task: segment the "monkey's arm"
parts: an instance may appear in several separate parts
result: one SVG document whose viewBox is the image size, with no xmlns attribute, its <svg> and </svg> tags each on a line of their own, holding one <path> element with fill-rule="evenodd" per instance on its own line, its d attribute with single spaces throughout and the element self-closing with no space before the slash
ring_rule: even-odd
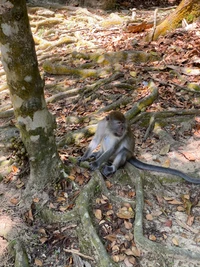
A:
<svg viewBox="0 0 200 267">
<path fill-rule="evenodd" d="M 94 156 L 95 158 L 99 156 L 99 152 L 94 152 L 94 155 L 93 152 L 97 147 L 100 143 L 104 136 L 105 132 L 105 128 L 106 124 L 104 120 L 102 120 L 98 123 L 96 132 L 94 136 L 89 145 L 84 154 L 80 159 L 79 157 L 79 161 L 84 161 Z"/>
<path fill-rule="evenodd" d="M 163 166 L 158 166 L 150 164 L 144 163 L 140 161 L 134 157 L 133 157 L 127 161 L 137 168 L 144 170 L 159 172 L 163 173 L 170 174 L 177 176 L 178 176 L 191 183 L 198 184 L 200 184 L 200 179 L 196 179 L 191 177 L 184 173 L 178 170 L 170 168 L 162 167 Z"/>
<path fill-rule="evenodd" d="M 108 161 L 114 152 L 114 149 L 109 149 L 99 156 L 99 158 L 98 158 L 94 161 L 90 163 L 90 166 L 91 170 L 94 170 L 100 167 L 102 164 L 103 163 Z"/>
</svg>

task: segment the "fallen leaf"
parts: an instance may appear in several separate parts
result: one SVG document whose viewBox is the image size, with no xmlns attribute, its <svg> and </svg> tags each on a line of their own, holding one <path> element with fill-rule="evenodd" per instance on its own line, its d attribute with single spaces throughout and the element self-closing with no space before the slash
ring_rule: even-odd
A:
<svg viewBox="0 0 200 267">
<path fill-rule="evenodd" d="M 134 237 L 132 233 L 129 233 L 125 235 L 125 239 L 128 241 L 134 240 L 133 239 Z"/>
<path fill-rule="evenodd" d="M 190 161 L 195 161 L 196 159 L 196 157 L 193 153 L 185 151 L 181 151 L 181 154 L 185 156 L 184 157 Z"/>
<path fill-rule="evenodd" d="M 15 205 L 17 205 L 19 203 L 19 199 L 17 198 L 14 198 L 10 199 L 10 202 Z"/>
<path fill-rule="evenodd" d="M 105 183 L 106 183 L 106 187 L 109 189 L 113 186 L 111 182 L 107 180 Z"/>
<path fill-rule="evenodd" d="M 140 257 L 141 252 L 140 254 L 140 250 L 137 249 L 137 247 L 133 246 L 132 246 L 131 249 L 133 251 L 133 255 L 136 257 Z"/>
<path fill-rule="evenodd" d="M 34 203 L 39 203 L 40 199 L 37 197 L 36 196 L 33 200 Z"/>
<path fill-rule="evenodd" d="M 35 261 L 35 265 L 39 266 L 43 266 L 43 262 L 39 259 L 36 258 Z"/>
<path fill-rule="evenodd" d="M 108 234 L 110 235 L 104 236 L 104 239 L 106 239 L 112 242 L 117 240 L 116 235 L 112 234 Z"/>
<path fill-rule="evenodd" d="M 194 217 L 195 216 L 189 215 L 187 219 L 187 225 L 192 226 L 194 222 Z"/>
<path fill-rule="evenodd" d="M 152 214 L 148 214 L 147 213 L 146 218 L 148 221 L 152 221 L 153 219 L 153 218 Z"/>
<path fill-rule="evenodd" d="M 125 254 L 129 256 L 134 255 L 132 250 L 130 249 L 126 249 L 124 252 Z"/>
<path fill-rule="evenodd" d="M 164 226 L 169 227 L 171 228 L 172 226 L 172 220 L 167 220 L 164 224 Z"/>
<path fill-rule="evenodd" d="M 184 204 L 182 202 L 175 199 L 171 201 L 168 201 L 169 204 L 175 205 L 179 205 Z"/>
<path fill-rule="evenodd" d="M 96 209 L 94 212 L 95 216 L 98 220 L 101 220 L 102 218 L 102 211 L 100 209 Z"/>
<path fill-rule="evenodd" d="M 15 186 L 19 189 L 23 187 L 24 185 L 24 181 L 23 183 L 22 181 Z"/>
<path fill-rule="evenodd" d="M 119 218 L 123 219 L 127 219 L 134 218 L 134 212 L 131 207 L 130 209 L 129 207 L 128 211 L 126 208 L 126 210 L 123 208 L 121 208 L 116 214 Z"/>
<path fill-rule="evenodd" d="M 173 200 L 173 197 L 169 197 L 165 196 L 163 198 L 167 201 Z"/>
<path fill-rule="evenodd" d="M 75 176 L 71 175 L 69 175 L 68 178 L 73 181 L 75 180 Z"/>
<path fill-rule="evenodd" d="M 183 206 L 178 206 L 177 208 L 178 209 L 176 210 L 181 212 L 186 210 L 185 209 Z"/>
<path fill-rule="evenodd" d="M 114 262 L 119 262 L 120 260 L 119 256 L 117 255 L 113 255 L 112 258 Z"/>
<path fill-rule="evenodd" d="M 159 154 L 162 156 L 164 156 L 169 152 L 170 148 L 170 144 L 166 144 L 168 145 L 163 146 L 161 149 Z"/>
<path fill-rule="evenodd" d="M 175 246 L 179 246 L 179 242 L 178 242 L 177 238 L 173 237 L 175 238 L 172 238 L 172 241 Z"/>
<path fill-rule="evenodd" d="M 133 228 L 133 224 L 130 222 L 125 220 L 124 223 L 126 229 L 129 230 Z"/>
<path fill-rule="evenodd" d="M 43 237 L 39 239 L 41 243 L 42 244 L 43 244 L 49 239 L 47 237 Z"/>
<path fill-rule="evenodd" d="M 124 262 L 125 266 L 130 267 L 134 266 L 136 262 L 135 258 L 133 256 L 131 257 L 126 257 L 124 260 Z"/>
<path fill-rule="evenodd" d="M 19 169 L 17 166 L 13 165 L 12 166 L 12 170 L 15 174 L 16 173 L 20 170 Z"/>
<path fill-rule="evenodd" d="M 165 160 L 165 162 L 161 165 L 164 167 L 168 168 L 170 165 L 170 159 L 169 159 Z"/>
<path fill-rule="evenodd" d="M 155 240 L 157 239 L 155 235 L 151 234 L 153 235 L 149 235 L 149 240 L 153 241 L 157 241 Z"/>
</svg>

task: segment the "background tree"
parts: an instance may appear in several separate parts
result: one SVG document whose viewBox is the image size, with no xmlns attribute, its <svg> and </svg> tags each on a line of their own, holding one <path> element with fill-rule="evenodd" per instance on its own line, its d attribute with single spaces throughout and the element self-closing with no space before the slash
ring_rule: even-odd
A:
<svg viewBox="0 0 200 267">
<path fill-rule="evenodd" d="M 25 0 L 11 0 L 0 4 L 0 31 L 1 55 L 4 68 L 6 73 L 8 85 L 16 119 L 16 124 L 20 131 L 21 137 L 29 156 L 30 170 L 30 176 L 26 190 L 26 194 L 31 189 L 35 188 L 36 190 L 41 189 L 47 184 L 58 179 L 64 175 L 64 168 L 57 151 L 55 140 L 53 132 L 56 126 L 55 120 L 48 110 L 45 102 L 43 89 L 44 83 L 40 76 L 32 34 L 30 29 Z"/>
<path fill-rule="evenodd" d="M 153 34 L 153 40 L 157 40 L 160 35 L 164 35 L 169 31 L 173 30 L 174 29 L 180 24 L 183 19 L 186 19 L 187 22 L 191 22 L 192 21 L 196 18 L 200 16 L 200 4 L 199 0 L 182 0 L 180 4 L 177 7 L 174 12 L 169 15 L 164 21 L 157 26 L 154 33 Z M 151 40 L 152 32 L 149 37 L 148 35 L 148 39 L 150 38 Z"/>
</svg>

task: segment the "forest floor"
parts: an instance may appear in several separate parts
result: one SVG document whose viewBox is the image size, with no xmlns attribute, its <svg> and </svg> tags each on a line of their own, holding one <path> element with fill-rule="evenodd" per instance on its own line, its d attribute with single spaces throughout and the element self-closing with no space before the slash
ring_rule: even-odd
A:
<svg viewBox="0 0 200 267">
<path fill-rule="evenodd" d="M 145 43 L 145 37 L 150 30 L 147 26 L 153 22 L 154 10 L 137 10 L 134 19 L 131 11 L 126 9 L 111 13 L 100 10 L 95 10 L 69 6 L 52 6 L 28 7 L 32 32 L 34 37 L 40 70 L 45 80 L 45 95 L 49 110 L 55 115 L 57 123 L 56 136 L 59 152 L 62 159 L 71 169 L 69 176 L 72 182 L 62 181 L 44 195 L 45 205 L 61 214 L 73 209 L 77 197 L 94 175 L 88 169 L 75 165 L 73 160 L 81 155 L 91 139 L 92 132 L 85 136 L 80 130 L 89 128 L 111 110 L 116 108 L 126 114 L 151 94 L 149 83 L 151 80 L 158 92 L 150 105 L 145 104 L 130 121 L 136 140 L 136 148 L 135 155 L 144 162 L 178 169 L 195 177 L 200 177 L 199 165 L 200 161 L 200 85 L 199 81 L 200 51 L 200 23 L 188 32 L 181 27 L 156 41 Z M 0 65 L 0 95 L 0 157 L 1 161 L 0 174 L 0 258 L 0 266 L 13 266 L 14 257 L 7 252 L 8 240 L 20 237 L 23 241 L 29 257 L 30 266 L 96 266 L 95 256 L 83 249 L 78 241 L 79 237 L 76 232 L 77 223 L 47 223 L 34 213 L 34 208 L 22 215 L 19 209 L 19 200 L 28 176 L 28 163 L 26 153 L 20 141 L 14 118 L 6 80 L 2 65 Z M 176 177 L 145 173 L 143 190 L 144 194 L 143 224 L 144 238 L 161 246 L 184 249 L 200 255 L 200 190 L 198 185 L 187 183 Z M 146 250 L 135 243 L 133 230 L 136 200 L 136 187 L 125 178 L 129 172 L 126 168 L 120 170 L 110 179 L 105 180 L 106 187 L 119 201 L 115 201 L 102 192 L 97 190 L 91 204 L 94 225 L 109 255 L 118 266 L 168 266 L 188 266 L 193 267 L 200 266 L 199 262 L 188 257 L 182 258 L 180 254 L 166 255 L 160 252 L 156 254 L 147 246 Z M 158 9 L 158 21 L 174 10 L 170 8 Z M 141 56 L 131 56 L 134 51 L 143 51 Z M 150 124 L 150 119 L 155 119 L 154 124 Z M 72 184 L 77 184 L 76 191 Z"/>
</svg>

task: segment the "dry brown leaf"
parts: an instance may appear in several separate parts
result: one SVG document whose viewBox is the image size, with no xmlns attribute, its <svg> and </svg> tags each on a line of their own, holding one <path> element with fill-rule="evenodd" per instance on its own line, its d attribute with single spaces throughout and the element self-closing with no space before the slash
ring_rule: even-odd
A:
<svg viewBox="0 0 200 267">
<path fill-rule="evenodd" d="M 50 209 L 56 209 L 55 205 L 52 203 L 50 203 L 49 206 Z"/>
<path fill-rule="evenodd" d="M 190 200 L 190 195 L 188 194 L 184 194 L 183 197 L 185 199 Z"/>
<path fill-rule="evenodd" d="M 107 216 L 109 216 L 115 213 L 114 212 L 113 210 L 108 210 L 106 213 Z"/>
<path fill-rule="evenodd" d="M 163 196 L 164 200 L 169 201 L 173 200 L 173 197 L 169 197 L 165 196 L 164 197 Z"/>
<path fill-rule="evenodd" d="M 130 222 L 125 220 L 124 223 L 126 229 L 129 230 L 133 228 L 133 224 Z"/>
<path fill-rule="evenodd" d="M 36 196 L 33 200 L 34 203 L 39 203 L 40 199 L 37 197 Z"/>
<path fill-rule="evenodd" d="M 136 257 L 140 257 L 141 253 L 140 252 L 137 248 L 136 246 L 132 246 L 131 249 L 133 251 L 133 255 Z"/>
<path fill-rule="evenodd" d="M 153 235 L 149 235 L 149 240 L 153 241 L 157 241 L 155 240 L 157 239 L 155 235 L 151 234 Z"/>
<path fill-rule="evenodd" d="M 122 208 L 116 213 L 119 218 L 123 219 L 127 219 L 134 218 L 134 210 L 133 212 L 132 208 L 129 208 L 128 210 L 124 208 Z"/>
<path fill-rule="evenodd" d="M 38 266 L 43 266 L 43 264 L 42 260 L 41 260 L 37 258 L 35 260 L 35 265 Z"/>
<path fill-rule="evenodd" d="M 12 172 L 16 173 L 20 170 L 19 169 L 17 166 L 13 165 L 12 166 Z"/>
<path fill-rule="evenodd" d="M 167 239 L 167 235 L 165 234 L 163 234 L 163 238 L 166 240 Z"/>
<path fill-rule="evenodd" d="M 167 220 L 164 224 L 164 226 L 169 227 L 171 228 L 172 226 L 172 220 Z"/>
<path fill-rule="evenodd" d="M 168 168 L 170 165 L 170 159 L 166 159 L 164 163 L 163 162 L 162 166 Z"/>
<path fill-rule="evenodd" d="M 75 180 L 75 176 L 73 175 L 69 175 L 68 178 L 73 181 Z"/>
<path fill-rule="evenodd" d="M 39 233 L 45 235 L 46 237 L 46 230 L 44 228 L 40 228 L 38 231 Z"/>
<path fill-rule="evenodd" d="M 125 235 L 125 239 L 128 241 L 129 241 L 133 240 L 134 236 L 132 233 L 129 233 Z"/>
<path fill-rule="evenodd" d="M 194 222 L 194 216 L 190 215 L 189 215 L 187 219 L 187 224 L 188 226 L 192 226 Z"/>
<path fill-rule="evenodd" d="M 119 262 L 120 261 L 120 257 L 117 255 L 113 255 L 112 258 L 114 262 Z"/>
<path fill-rule="evenodd" d="M 124 262 L 125 266 L 130 267 L 134 266 L 136 263 L 136 261 L 134 257 L 132 256 L 128 256 L 130 257 L 126 257 L 124 260 Z"/>
<path fill-rule="evenodd" d="M 177 208 L 178 209 L 176 210 L 181 212 L 186 210 L 185 209 L 183 206 L 178 206 Z"/>
<path fill-rule="evenodd" d="M 162 213 L 162 211 L 158 210 L 153 210 L 151 214 L 153 217 L 157 217 L 161 215 Z"/>
<path fill-rule="evenodd" d="M 141 32 L 152 27 L 154 25 L 151 23 L 142 22 L 141 24 L 133 25 L 129 25 L 124 29 L 127 31 L 132 33 Z"/>
<path fill-rule="evenodd" d="M 96 209 L 94 212 L 95 216 L 98 220 L 101 220 L 102 218 L 102 211 L 100 209 Z"/>
<path fill-rule="evenodd" d="M 119 245 L 114 245 L 112 248 L 112 252 L 115 253 L 119 252 L 120 248 Z"/>
<path fill-rule="evenodd" d="M 24 186 L 24 182 L 20 181 L 20 183 L 19 183 L 15 186 L 19 189 L 23 187 Z"/>
<path fill-rule="evenodd" d="M 131 249 L 127 249 L 123 252 L 127 255 L 130 256 L 132 255 L 133 257 L 134 254 L 132 250 Z"/>
<path fill-rule="evenodd" d="M 43 237 L 39 239 L 41 243 L 42 244 L 43 244 L 49 239 L 47 237 Z"/>
<path fill-rule="evenodd" d="M 168 201 L 169 204 L 175 205 L 179 205 L 184 204 L 182 202 L 175 199 L 171 200 L 173 201 Z"/>
<path fill-rule="evenodd" d="M 112 234 L 108 234 L 110 235 L 104 236 L 104 239 L 106 239 L 112 242 L 116 241 L 117 237 L 116 239 L 116 235 Z"/>
<path fill-rule="evenodd" d="M 111 182 L 107 180 L 105 183 L 106 183 L 106 187 L 109 189 L 113 186 Z"/>
<path fill-rule="evenodd" d="M 63 212 L 69 209 L 69 205 L 64 205 L 66 206 L 61 206 L 60 205 L 59 210 Z"/>
<path fill-rule="evenodd" d="M 10 199 L 10 201 L 13 205 L 17 205 L 19 203 L 19 199 L 17 198 L 14 198 Z"/>
<path fill-rule="evenodd" d="M 153 218 L 152 214 L 147 214 L 146 217 L 147 220 L 152 221 L 153 219 Z"/>
<path fill-rule="evenodd" d="M 156 195 L 156 198 L 159 204 L 163 204 L 164 201 L 162 197 L 158 195 Z"/>
<path fill-rule="evenodd" d="M 179 246 L 179 244 L 178 239 L 174 237 L 173 239 L 172 237 L 172 242 L 175 246 Z"/>
<path fill-rule="evenodd" d="M 185 158 L 189 160 L 190 161 L 195 161 L 196 159 L 196 157 L 193 153 L 185 151 L 183 151 L 185 152 L 181 151 L 181 154 L 183 154 Z"/>
<path fill-rule="evenodd" d="M 57 197 L 57 200 L 56 200 L 58 203 L 63 202 L 67 201 L 66 200 L 66 198 L 64 197 Z"/>
<path fill-rule="evenodd" d="M 145 201 L 151 208 L 153 206 L 151 202 L 149 200 L 145 200 Z"/>
</svg>

